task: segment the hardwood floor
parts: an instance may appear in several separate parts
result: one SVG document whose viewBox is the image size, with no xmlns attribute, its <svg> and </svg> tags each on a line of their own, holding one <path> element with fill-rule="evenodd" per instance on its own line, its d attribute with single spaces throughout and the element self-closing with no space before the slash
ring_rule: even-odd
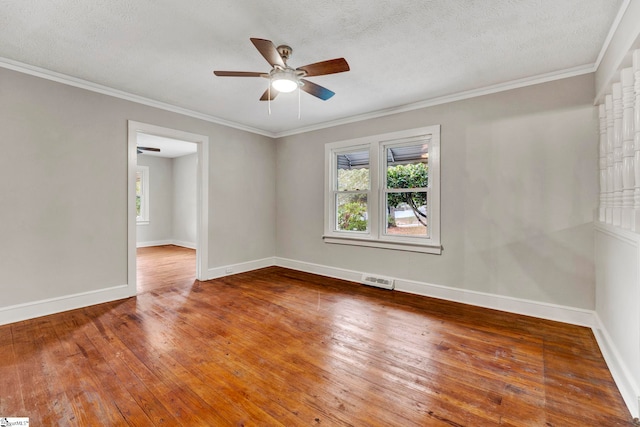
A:
<svg viewBox="0 0 640 427">
<path fill-rule="evenodd" d="M 173 245 L 164 245 L 162 246 L 145 247 L 137 249 L 137 282 L 138 294 L 152 290 L 167 286 L 187 286 L 192 285 L 196 277 L 196 254 L 195 250 Z"/>
<path fill-rule="evenodd" d="M 31 426 L 69 425 L 304 426 L 633 426 L 631 418 L 616 388 L 589 329 L 374 288 L 275 267 L 204 282 L 195 281 L 180 271 L 173 280 L 170 273 L 160 268 L 147 268 L 144 289 L 134 298 L 7 325 L 0 327 L 0 416 L 30 416 Z M 154 287 L 153 270 L 159 275 Z"/>
</svg>

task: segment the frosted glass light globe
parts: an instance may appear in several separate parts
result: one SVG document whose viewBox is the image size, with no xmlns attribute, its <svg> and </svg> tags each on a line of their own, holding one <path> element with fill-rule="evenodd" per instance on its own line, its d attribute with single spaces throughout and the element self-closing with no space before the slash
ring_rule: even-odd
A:
<svg viewBox="0 0 640 427">
<path fill-rule="evenodd" d="M 279 92 L 286 93 L 294 91 L 298 86 L 298 82 L 293 72 L 287 71 L 279 71 L 274 74 L 272 78 L 272 87 Z"/>
</svg>

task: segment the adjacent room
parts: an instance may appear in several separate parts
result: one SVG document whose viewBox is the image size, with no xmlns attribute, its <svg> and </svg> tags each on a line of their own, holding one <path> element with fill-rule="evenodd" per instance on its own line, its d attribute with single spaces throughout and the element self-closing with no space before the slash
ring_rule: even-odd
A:
<svg viewBox="0 0 640 427">
<path fill-rule="evenodd" d="M 0 4 L 0 378 L 0 419 L 16 425 L 397 426 L 640 426 L 640 2 L 629 0 L 506 2 L 445 1 L 207 2 L 148 1 L 94 2 L 10 0 Z"/>
<path fill-rule="evenodd" d="M 135 177 L 136 201 L 136 284 L 139 293 L 173 283 L 177 279 L 176 270 L 181 269 L 180 279 L 192 283 L 196 276 L 196 261 L 198 225 L 197 216 L 198 197 L 197 184 L 197 144 L 190 142 L 137 132 L 135 136 L 136 154 L 136 173 Z M 159 280 L 167 273 L 171 273 L 172 280 Z M 176 264 L 177 260 L 182 260 L 178 268 Z"/>
</svg>

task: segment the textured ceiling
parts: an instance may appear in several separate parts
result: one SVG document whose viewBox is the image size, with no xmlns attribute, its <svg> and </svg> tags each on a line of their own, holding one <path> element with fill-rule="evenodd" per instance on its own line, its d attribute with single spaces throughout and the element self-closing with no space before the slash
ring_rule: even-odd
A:
<svg viewBox="0 0 640 427">
<path fill-rule="evenodd" d="M 590 69 L 595 63 L 624 0 L 383 0 L 319 1 L 193 0 L 188 2 L 173 0 L 3 0 L 0 4 L 0 57 L 84 80 L 276 135 L 352 117 L 367 114 L 546 74 Z M 308 78 L 336 92 L 336 96 L 325 102 L 301 93 L 301 120 L 297 119 L 298 93 L 282 94 L 271 104 L 272 114 L 268 114 L 267 103 L 257 101 L 268 85 L 266 79 L 215 77 L 212 70 L 269 71 L 269 65 L 249 41 L 250 37 L 265 38 L 294 48 L 289 64 L 295 67 L 337 57 L 347 58 L 351 72 Z"/>
</svg>

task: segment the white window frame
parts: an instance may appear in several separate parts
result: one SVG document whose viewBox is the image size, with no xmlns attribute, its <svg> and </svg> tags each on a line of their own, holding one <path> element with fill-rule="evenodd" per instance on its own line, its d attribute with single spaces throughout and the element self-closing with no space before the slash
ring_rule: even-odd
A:
<svg viewBox="0 0 640 427">
<path fill-rule="evenodd" d="M 431 126 L 330 143 L 325 144 L 325 219 L 323 239 L 325 243 L 363 246 L 435 254 L 441 254 L 442 249 L 440 231 L 440 125 Z M 429 237 L 386 235 L 386 149 L 392 146 L 413 145 L 424 139 L 429 139 L 428 144 L 429 162 L 427 196 L 427 216 L 429 220 Z M 349 152 L 366 150 L 368 146 L 369 152 L 370 181 L 367 202 L 368 228 L 364 232 L 337 230 L 337 208 L 336 204 L 337 184 L 337 155 Z"/>
<path fill-rule="evenodd" d="M 136 168 L 136 175 L 141 172 L 141 183 L 142 181 L 141 190 L 141 196 L 140 215 L 136 217 L 136 221 L 137 225 L 149 225 L 149 166 L 142 166 L 138 165 Z"/>
</svg>

